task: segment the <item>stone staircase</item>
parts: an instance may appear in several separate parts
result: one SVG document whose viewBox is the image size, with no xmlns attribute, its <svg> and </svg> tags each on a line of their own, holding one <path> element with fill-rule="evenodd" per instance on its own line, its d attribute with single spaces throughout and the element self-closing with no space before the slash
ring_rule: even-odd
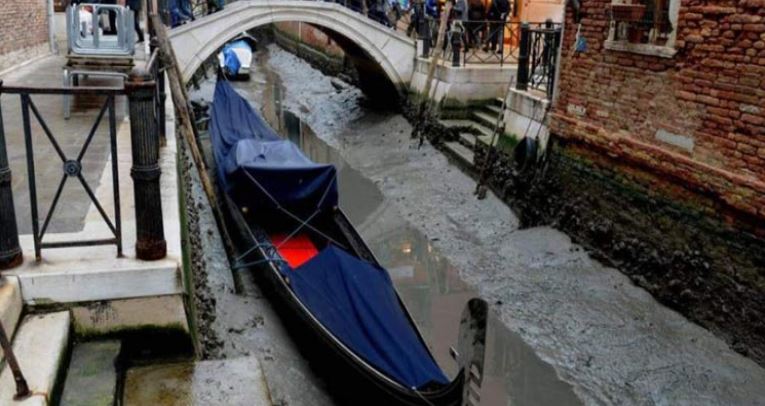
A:
<svg viewBox="0 0 765 406">
<path fill-rule="evenodd" d="M 475 164 L 474 160 L 475 156 L 474 150 L 478 142 L 489 145 L 493 129 L 496 123 L 498 114 L 501 112 L 502 101 L 499 97 L 490 103 L 471 110 L 466 118 L 440 119 L 440 123 L 450 130 L 458 134 L 457 140 L 444 143 L 447 152 L 450 156 L 469 169 L 473 168 Z M 496 145 L 498 140 L 494 140 Z"/>
<path fill-rule="evenodd" d="M 0 375 L 0 405 L 33 405 L 46 406 L 55 398 L 66 363 L 70 339 L 71 319 L 69 311 L 62 311 L 39 314 L 30 314 L 22 317 L 23 304 L 18 281 L 15 277 L 2 277 L 0 281 L 0 315 L 7 334 L 11 337 L 14 353 L 30 389 L 33 395 L 21 400 L 14 400 L 15 382 L 9 366 L 4 361 Z"/>
<path fill-rule="evenodd" d="M 66 405 L 94 406 L 164 404 L 164 399 L 179 399 L 181 404 L 197 405 L 208 404 L 248 404 L 256 406 L 271 406 L 268 387 L 259 360 L 254 356 L 217 360 L 201 361 L 185 359 L 177 361 L 159 360 L 159 364 L 133 366 L 121 372 L 119 368 L 124 364 L 124 347 L 131 347 L 119 338 L 74 343 L 75 313 L 71 310 L 26 314 L 19 281 L 15 276 L 0 277 L 0 318 L 12 343 L 17 360 L 32 394 L 24 399 L 14 399 L 16 388 L 13 375 L 0 350 L 0 406 L 31 406 Z M 120 402 L 114 403 L 119 395 Z"/>
</svg>

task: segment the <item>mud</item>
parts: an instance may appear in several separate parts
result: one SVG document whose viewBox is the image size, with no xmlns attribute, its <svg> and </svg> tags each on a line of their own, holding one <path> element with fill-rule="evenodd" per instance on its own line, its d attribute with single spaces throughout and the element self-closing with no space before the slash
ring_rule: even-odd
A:
<svg viewBox="0 0 765 406">
<path fill-rule="evenodd" d="M 480 202 L 473 197 L 474 181 L 449 163 L 445 157 L 427 142 L 420 149 L 410 135 L 413 129 L 402 115 L 352 110 L 336 116 L 330 116 L 335 90 L 324 76 L 293 56 L 270 47 L 269 64 L 280 76 L 286 88 L 283 106 L 297 114 L 328 144 L 336 146 L 349 165 L 376 184 L 384 198 L 457 269 L 460 277 L 494 305 L 493 310 L 502 323 L 517 334 L 566 381 L 586 404 L 756 404 L 765 396 L 765 371 L 753 361 L 734 352 L 718 337 L 657 302 L 646 290 L 637 286 L 619 270 L 602 265 L 563 232 L 550 227 L 521 228 L 521 221 L 495 194 Z M 326 125 L 329 120 L 337 120 L 333 126 Z"/>
<path fill-rule="evenodd" d="M 740 230 L 736 230 L 694 210 L 656 196 L 627 179 L 619 180 L 616 172 L 598 165 L 598 159 L 582 162 L 588 158 L 560 141 L 554 141 L 544 162 L 534 171 L 519 177 L 512 170 L 512 159 L 502 155 L 493 165 L 491 183 L 496 193 L 505 198 L 520 214 L 524 226 L 551 224 L 571 235 L 598 259 L 617 266 L 637 284 L 650 292 L 661 302 L 719 335 L 736 351 L 753 359 L 761 365 L 765 363 L 765 242 Z M 481 161 L 485 153 L 483 149 L 477 155 Z"/>
</svg>

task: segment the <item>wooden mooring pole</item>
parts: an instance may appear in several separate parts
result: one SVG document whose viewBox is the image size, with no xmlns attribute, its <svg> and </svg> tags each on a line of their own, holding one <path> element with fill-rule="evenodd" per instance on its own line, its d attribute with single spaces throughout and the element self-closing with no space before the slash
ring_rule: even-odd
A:
<svg viewBox="0 0 765 406">
<path fill-rule="evenodd" d="M 420 137 L 420 146 L 424 143 L 425 131 L 422 124 L 429 110 L 432 82 L 438 65 L 442 56 L 444 39 L 449 16 L 453 6 L 453 0 L 448 0 L 445 5 L 441 15 L 436 44 L 430 64 L 418 111 L 417 120 L 415 127 L 413 137 Z M 436 98 L 434 93 L 433 98 Z"/>
<path fill-rule="evenodd" d="M 221 232 L 225 242 L 230 247 L 234 247 L 233 243 L 223 222 L 224 217 L 220 207 L 214 185 L 209 176 L 208 170 L 196 139 L 194 129 L 195 122 L 189 107 L 189 99 L 183 83 L 183 77 L 177 62 L 176 57 L 165 28 L 157 14 L 150 15 L 151 22 L 156 34 L 157 44 L 159 48 L 162 64 L 166 69 L 167 77 L 176 113 L 178 131 L 189 147 L 194 163 L 199 173 L 202 185 L 219 223 Z"/>
</svg>

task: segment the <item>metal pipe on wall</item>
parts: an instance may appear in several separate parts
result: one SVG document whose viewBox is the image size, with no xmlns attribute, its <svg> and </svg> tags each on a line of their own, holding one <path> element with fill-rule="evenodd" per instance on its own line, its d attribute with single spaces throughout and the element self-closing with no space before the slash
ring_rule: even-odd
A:
<svg viewBox="0 0 765 406">
<path fill-rule="evenodd" d="M 58 50 L 55 27 L 54 0 L 47 0 L 47 13 L 49 36 L 50 52 L 56 54 L 58 53 Z"/>
</svg>

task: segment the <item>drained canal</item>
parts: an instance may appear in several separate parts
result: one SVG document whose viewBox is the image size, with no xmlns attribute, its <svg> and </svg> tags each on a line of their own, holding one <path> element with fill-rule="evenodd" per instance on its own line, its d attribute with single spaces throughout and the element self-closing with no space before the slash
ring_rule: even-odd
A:
<svg viewBox="0 0 765 406">
<path fill-rule="evenodd" d="M 469 192 L 475 184 L 429 145 L 419 150 L 409 138 L 411 127 L 399 113 L 366 108 L 365 97 L 354 87 L 324 75 L 274 44 L 257 51 L 250 81 L 234 83 L 237 90 L 253 104 L 280 134 L 298 144 L 314 161 L 332 163 L 338 168 L 342 208 L 389 272 L 403 300 L 419 326 L 440 366 L 453 377 L 457 369 L 447 350 L 456 344 L 459 319 L 464 305 L 470 297 L 481 296 L 492 304 L 481 405 L 652 404 L 656 403 L 753 404 L 765 397 L 763 370 L 745 358 L 728 353 L 724 344 L 706 331 L 661 306 L 619 272 L 600 265 L 558 231 L 547 227 L 519 231 L 516 216 L 494 197 L 478 202 Z M 266 332 L 219 331 L 222 347 L 239 346 L 266 359 L 264 369 L 276 404 L 332 404 L 332 396 L 289 340 L 272 309 L 245 298 L 232 307 L 232 312 L 255 312 L 255 317 L 231 314 L 222 316 L 244 321 Z M 209 79 L 190 95 L 195 99 L 211 100 L 215 79 Z M 257 286 L 244 287 L 245 292 L 260 300 Z M 230 337 L 250 334 L 248 340 Z M 226 306 L 227 301 L 218 299 L 218 306 Z"/>
</svg>

